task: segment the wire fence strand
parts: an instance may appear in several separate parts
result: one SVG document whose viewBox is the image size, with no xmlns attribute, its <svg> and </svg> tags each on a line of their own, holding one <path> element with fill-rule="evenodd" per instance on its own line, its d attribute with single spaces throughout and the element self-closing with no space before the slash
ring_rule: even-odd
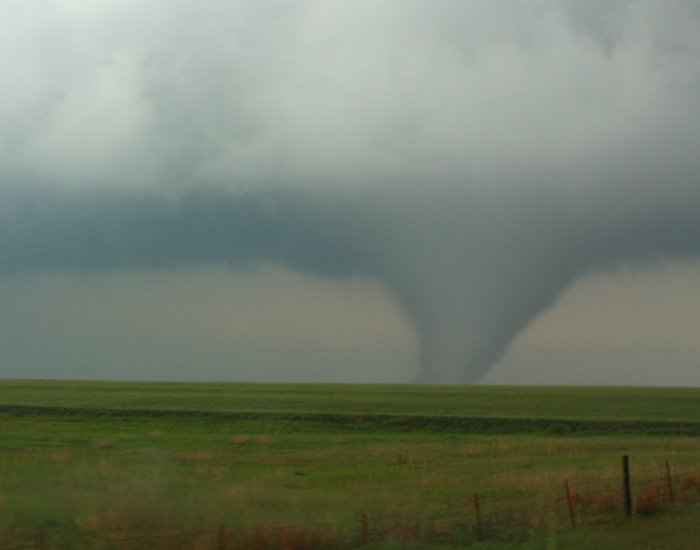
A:
<svg viewBox="0 0 700 550">
<path fill-rule="evenodd" d="M 309 523 L 232 528 L 221 526 L 205 529 L 143 536 L 106 538 L 80 541 L 80 547 L 94 547 L 142 543 L 155 543 L 176 540 L 181 542 L 205 537 L 214 540 L 223 536 L 233 539 L 256 535 L 272 537 L 278 534 L 317 531 L 345 528 L 350 532 L 349 540 L 337 548 L 359 548 L 368 543 L 387 539 L 406 537 L 420 538 L 428 534 L 448 530 L 465 529 L 476 532 L 478 521 L 488 525 L 488 532 L 509 527 L 515 524 L 532 525 L 545 522 L 552 528 L 560 528 L 570 523 L 567 506 L 571 504 L 574 512 L 583 523 L 590 514 L 598 521 L 601 514 L 621 511 L 622 498 L 621 476 L 584 480 L 569 480 L 574 491 L 572 503 L 565 497 L 563 483 L 560 490 L 551 489 L 535 494 L 500 495 L 492 498 L 481 496 L 479 513 L 465 501 L 461 506 L 445 506 L 402 513 L 374 515 L 362 514 L 364 519 Z M 633 485 L 638 497 L 636 504 L 641 513 L 669 504 L 669 484 L 688 503 L 700 501 L 700 469 L 675 469 L 671 464 L 670 475 L 665 466 L 634 470 Z M 76 548 L 76 542 L 47 541 L 48 528 L 33 529 L 23 534 L 23 528 L 5 526 L 0 532 L 26 540 L 34 538 L 34 542 L 21 542 L 9 546 L 0 539 L 0 550 L 25 550 L 51 548 Z M 54 529 L 77 524 L 71 520 L 51 523 Z"/>
</svg>

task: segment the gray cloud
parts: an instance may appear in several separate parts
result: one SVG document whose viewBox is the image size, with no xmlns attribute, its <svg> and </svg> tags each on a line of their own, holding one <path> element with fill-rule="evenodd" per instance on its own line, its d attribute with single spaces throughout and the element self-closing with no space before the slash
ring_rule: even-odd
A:
<svg viewBox="0 0 700 550">
<path fill-rule="evenodd" d="M 697 255 L 700 245 L 700 100 L 700 14 L 694 2 L 534 2 L 520 3 L 443 1 L 433 2 L 210 2 L 203 6 L 188 2 L 107 3 L 99 9 L 82 2 L 50 2 L 51 10 L 31 1 L 5 9 L 3 54 L 12 85 L 1 92 L 0 215 L 0 267 L 4 273 L 62 268 L 82 270 L 179 266 L 225 262 L 236 270 L 270 262 L 322 276 L 376 278 L 389 285 L 411 316 L 421 336 L 422 376 L 426 381 L 455 382 L 476 379 L 502 355 L 519 332 L 554 302 L 571 283 L 590 270 Z"/>
</svg>

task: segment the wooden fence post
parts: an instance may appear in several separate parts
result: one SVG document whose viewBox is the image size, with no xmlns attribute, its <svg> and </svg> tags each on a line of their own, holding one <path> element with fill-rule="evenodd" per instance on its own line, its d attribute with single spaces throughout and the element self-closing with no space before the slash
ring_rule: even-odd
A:
<svg viewBox="0 0 700 550">
<path fill-rule="evenodd" d="M 228 539 L 228 533 L 226 527 L 223 525 L 219 525 L 217 529 L 217 550 L 226 550 L 229 548 Z"/>
<path fill-rule="evenodd" d="M 575 512 L 568 480 L 564 480 L 567 500 L 569 511 L 571 523 L 573 528 L 576 528 L 576 523 Z"/>
<path fill-rule="evenodd" d="M 665 462 L 667 481 L 669 500 L 673 505 L 674 502 L 674 496 L 672 480 L 670 469 L 670 465 L 667 459 Z"/>
<path fill-rule="evenodd" d="M 622 458 L 623 482 L 624 498 L 625 512 L 628 517 L 632 515 L 632 502 L 631 487 L 630 476 L 629 455 L 623 455 Z"/>
<path fill-rule="evenodd" d="M 477 526 L 476 524 L 477 530 L 477 535 L 480 540 L 483 540 L 484 536 L 484 528 L 482 516 L 481 511 L 480 500 L 478 494 L 474 494 L 474 505 L 476 516 Z"/>
<path fill-rule="evenodd" d="M 368 538 L 368 522 L 367 515 L 363 513 L 362 515 L 361 513 L 361 539 L 363 544 L 367 542 Z"/>
</svg>

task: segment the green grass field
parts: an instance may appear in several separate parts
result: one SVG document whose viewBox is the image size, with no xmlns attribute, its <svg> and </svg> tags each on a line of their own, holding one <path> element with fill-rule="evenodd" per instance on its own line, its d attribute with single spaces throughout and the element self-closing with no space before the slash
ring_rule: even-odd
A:
<svg viewBox="0 0 700 550">
<path fill-rule="evenodd" d="M 694 548 L 700 511 L 694 501 L 700 497 L 700 389 L 566 388 L 231 384 L 17 381 L 0 381 L 0 549 L 105 547 L 120 548 L 461 548 L 468 544 L 476 548 Z M 620 455 L 631 456 L 635 502 L 639 513 L 628 521 L 622 512 Z M 568 479 L 576 502 L 577 529 L 571 528 L 563 482 Z M 485 535 L 478 540 L 473 497 L 479 494 Z M 671 465 L 675 504 L 668 504 L 664 461 Z"/>
<path fill-rule="evenodd" d="M 538 387 L 438 386 L 374 385 L 197 383 L 92 382 L 55 381 L 0 381 L 1 404 L 54 407 L 157 411 L 203 411 L 225 413 L 284 413 L 288 414 L 383 415 L 509 419 L 556 419 L 614 421 L 680 421 L 700 424 L 700 388 Z"/>
</svg>

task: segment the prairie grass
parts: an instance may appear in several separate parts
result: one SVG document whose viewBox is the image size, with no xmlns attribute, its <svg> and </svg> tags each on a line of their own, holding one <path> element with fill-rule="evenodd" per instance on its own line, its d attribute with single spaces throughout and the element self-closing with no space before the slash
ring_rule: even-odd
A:
<svg viewBox="0 0 700 550">
<path fill-rule="evenodd" d="M 320 396 L 297 404 L 297 414 L 273 414 L 201 415 L 214 409 L 209 395 L 218 394 L 218 406 L 230 409 L 250 385 L 225 385 L 229 394 L 209 385 L 76 383 L 0 382 L 0 513 L 0 550 L 15 546 L 84 548 L 108 540 L 113 548 L 346 548 L 353 545 L 365 548 L 457 548 L 469 543 L 475 547 L 583 548 L 585 537 L 595 540 L 599 530 L 619 539 L 630 536 L 621 506 L 620 454 L 631 456 L 637 524 L 653 532 L 652 523 L 685 525 L 685 513 L 670 505 L 665 484 L 665 460 L 670 461 L 678 505 L 700 500 L 700 440 L 686 432 L 696 421 L 694 414 L 683 417 L 684 404 L 669 416 L 661 435 L 651 435 L 634 424 L 613 425 L 619 419 L 612 413 L 604 420 L 609 429 L 582 427 L 564 435 L 528 429 L 513 432 L 509 423 L 501 434 L 492 425 L 482 434 L 466 424 L 372 422 L 370 403 L 365 405 L 363 422 L 328 417 L 331 404 L 320 405 Z M 440 395 L 466 394 L 470 391 L 408 387 L 403 389 L 388 387 L 393 408 L 382 404 L 380 413 L 400 416 L 410 403 L 458 414 L 455 404 L 435 404 Z M 252 386 L 252 393 L 265 394 L 270 411 L 292 406 L 289 397 L 324 392 L 324 387 Z M 326 387 L 340 404 L 380 394 L 384 387 Z M 530 389 L 504 389 L 505 393 L 541 412 L 540 393 Z M 563 481 L 570 482 L 579 529 L 569 529 Z M 486 540 L 480 542 L 475 530 L 474 494 L 480 496 Z M 106 396 L 105 409 L 95 409 L 91 394 L 80 400 L 83 390 Z M 624 421 L 640 417 L 637 409 L 621 415 Z M 158 406 L 180 411 L 176 415 L 159 414 Z M 38 407 L 42 393 L 52 408 Z M 497 388 L 488 388 L 482 395 L 498 396 Z M 618 390 L 635 402 L 633 390 Z M 585 400 L 595 398 L 591 390 L 585 390 Z M 273 402 L 274 389 L 282 403 Z M 581 408 L 578 419 L 588 421 Z M 117 396 L 131 397 L 122 404 Z"/>
<path fill-rule="evenodd" d="M 699 423 L 700 419 L 700 388 L 555 387 L 459 386 L 304 384 L 119 382 L 71 381 L 42 381 L 0 380 L 0 405 L 90 409 L 94 411 L 121 410 L 159 413 L 180 411 L 254 414 L 271 413 L 295 415 L 393 415 L 401 417 L 449 417 L 481 419 L 577 419 L 619 422 L 668 421 Z"/>
</svg>

